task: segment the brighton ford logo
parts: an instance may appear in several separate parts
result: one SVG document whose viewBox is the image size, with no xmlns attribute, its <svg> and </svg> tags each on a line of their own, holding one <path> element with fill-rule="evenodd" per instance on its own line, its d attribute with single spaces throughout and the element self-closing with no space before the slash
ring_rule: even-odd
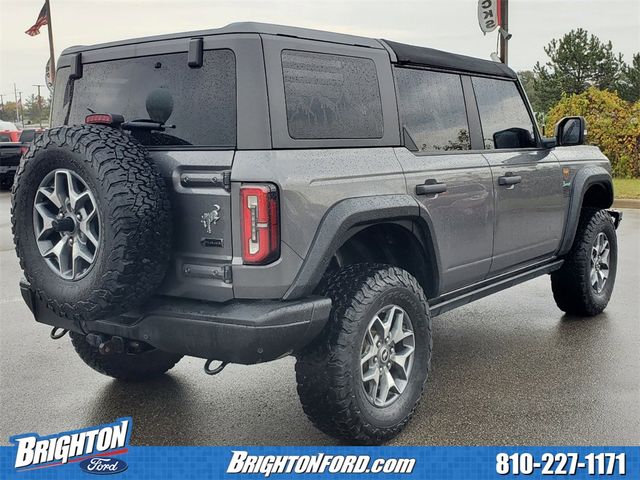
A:
<svg viewBox="0 0 640 480">
<path fill-rule="evenodd" d="M 132 426 L 132 418 L 119 418 L 116 422 L 86 428 L 79 430 L 63 432 L 42 437 L 36 433 L 21 434 L 10 438 L 11 443 L 15 444 L 15 461 L 14 466 L 17 471 L 22 471 L 61 466 L 70 463 L 78 462 L 83 470 L 89 473 L 103 474 L 118 473 L 127 469 L 127 463 L 115 457 L 127 453 Z"/>
<path fill-rule="evenodd" d="M 79 465 L 80 468 L 87 473 L 103 475 L 120 473 L 126 470 L 129 466 L 123 460 L 114 458 L 95 457 L 82 461 Z"/>
</svg>

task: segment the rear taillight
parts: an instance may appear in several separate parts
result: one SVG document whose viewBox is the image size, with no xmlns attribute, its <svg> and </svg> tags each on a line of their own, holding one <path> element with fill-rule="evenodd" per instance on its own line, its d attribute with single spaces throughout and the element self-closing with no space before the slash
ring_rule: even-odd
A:
<svg viewBox="0 0 640 480">
<path fill-rule="evenodd" d="M 279 211 L 278 191 L 274 185 L 262 184 L 244 184 L 240 189 L 241 214 L 242 222 L 242 256 L 245 264 L 267 264 L 279 258 L 280 248 Z"/>
<path fill-rule="evenodd" d="M 24 146 L 22 146 L 21 148 L 20 146 L 20 151 L 21 155 L 23 155 L 28 151 L 28 147 Z"/>
</svg>

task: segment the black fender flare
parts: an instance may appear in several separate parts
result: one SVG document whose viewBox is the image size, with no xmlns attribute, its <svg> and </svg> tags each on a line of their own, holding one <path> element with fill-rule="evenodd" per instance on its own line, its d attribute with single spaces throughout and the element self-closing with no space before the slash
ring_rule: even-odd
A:
<svg viewBox="0 0 640 480">
<path fill-rule="evenodd" d="M 426 242 L 435 263 L 437 288 L 439 288 L 440 257 L 432 222 L 426 210 L 412 197 L 406 194 L 358 197 L 341 200 L 329 208 L 322 219 L 303 263 L 294 281 L 282 298 L 286 300 L 295 299 L 311 294 L 321 280 L 335 252 L 348 240 L 365 226 L 377 224 L 410 220 L 417 224 L 418 230 L 412 232 L 423 246 Z"/>
<path fill-rule="evenodd" d="M 565 254 L 571 249 L 576 234 L 584 197 L 588 189 L 592 186 L 598 184 L 602 185 L 608 193 L 608 208 L 613 204 L 613 184 L 611 174 L 605 168 L 598 166 L 585 166 L 578 171 L 574 177 L 571 190 L 568 210 L 561 244 L 557 253 L 558 257 Z"/>
</svg>

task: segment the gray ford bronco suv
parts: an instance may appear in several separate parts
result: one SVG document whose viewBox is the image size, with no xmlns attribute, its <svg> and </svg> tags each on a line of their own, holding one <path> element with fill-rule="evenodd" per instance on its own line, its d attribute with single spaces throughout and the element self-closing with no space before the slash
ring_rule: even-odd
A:
<svg viewBox="0 0 640 480">
<path fill-rule="evenodd" d="M 253 364 L 295 354 L 298 390 L 306 415 L 324 432 L 353 443 L 377 444 L 397 435 L 409 420 L 424 390 L 432 352 L 432 317 L 542 274 L 550 274 L 553 297 L 562 311 L 585 318 L 602 312 L 611 297 L 616 273 L 618 212 L 611 210 L 613 192 L 609 161 L 596 147 L 584 145 L 585 123 L 580 116 L 562 119 L 553 138 L 543 138 L 536 127 L 529 104 L 514 72 L 502 64 L 389 41 L 258 23 L 236 23 L 223 28 L 69 48 L 59 57 L 51 127 L 34 142 L 22 159 L 13 192 L 13 234 L 24 275 L 20 290 L 38 322 L 53 326 L 53 338 L 69 332 L 73 346 L 84 362 L 99 372 L 121 379 L 142 380 L 168 371 L 184 355 L 206 358 L 205 371 L 215 375 L 228 363 Z"/>
</svg>

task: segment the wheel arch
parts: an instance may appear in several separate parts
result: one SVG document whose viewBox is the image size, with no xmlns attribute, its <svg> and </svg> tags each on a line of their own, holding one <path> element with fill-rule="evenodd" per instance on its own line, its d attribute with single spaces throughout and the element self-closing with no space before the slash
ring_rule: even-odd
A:
<svg viewBox="0 0 640 480">
<path fill-rule="evenodd" d="M 570 250 L 575 238 L 581 211 L 583 207 L 589 207 L 603 209 L 609 208 L 613 203 L 614 196 L 612 176 L 605 168 L 598 166 L 588 166 L 579 170 L 574 177 L 570 194 L 569 205 L 562 242 L 556 255 L 564 255 Z"/>
<path fill-rule="evenodd" d="M 284 295 L 283 299 L 294 299 L 310 294 L 317 288 L 325 274 L 333 269 L 337 260 L 339 267 L 355 263 L 366 262 L 385 263 L 405 269 L 417 278 L 428 298 L 436 297 L 440 284 L 440 267 L 439 252 L 430 217 L 418 204 L 413 197 L 406 195 L 387 195 L 375 197 L 357 197 L 343 200 L 332 206 L 322 219 L 306 258 L 292 285 Z M 344 265 L 339 265 L 339 257 L 343 259 Z M 371 242 L 371 236 L 375 237 L 375 241 Z"/>
</svg>

